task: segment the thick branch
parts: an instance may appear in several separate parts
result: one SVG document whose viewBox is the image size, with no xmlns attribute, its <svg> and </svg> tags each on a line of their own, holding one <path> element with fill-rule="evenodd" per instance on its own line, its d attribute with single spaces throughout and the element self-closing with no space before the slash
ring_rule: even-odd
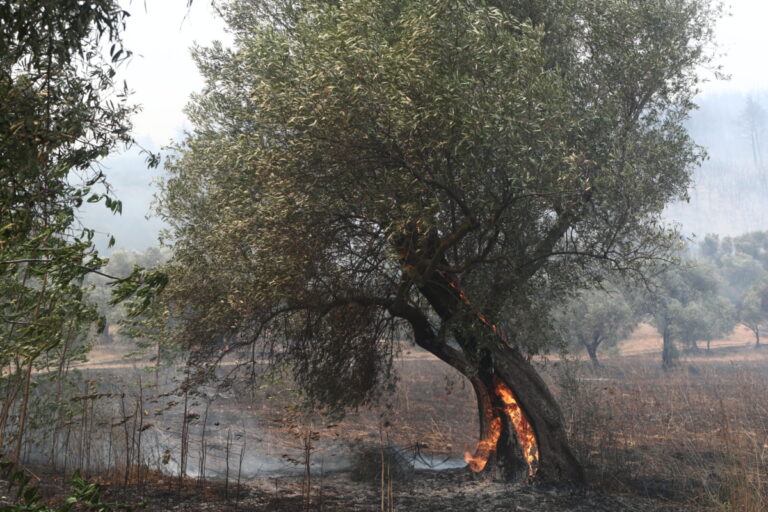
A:
<svg viewBox="0 0 768 512">
<path fill-rule="evenodd" d="M 426 316 L 417 308 L 408 304 L 403 301 L 398 301 L 391 304 L 388 310 L 393 316 L 406 320 L 412 327 L 416 344 L 428 351 L 460 372 L 469 378 L 472 378 L 471 366 L 465 356 L 462 352 L 451 347 L 446 343 L 440 340 Z"/>
</svg>

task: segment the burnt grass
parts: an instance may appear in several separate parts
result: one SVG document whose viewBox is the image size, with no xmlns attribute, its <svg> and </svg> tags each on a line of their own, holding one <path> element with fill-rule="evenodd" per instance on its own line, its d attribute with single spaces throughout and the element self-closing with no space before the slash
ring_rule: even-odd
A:
<svg viewBox="0 0 768 512">
<path fill-rule="evenodd" d="M 126 481 L 120 471 L 89 475 L 103 485 L 105 500 L 132 504 L 147 499 L 147 510 L 276 511 L 324 510 L 331 511 L 513 511 L 517 512 L 723 510 L 768 511 L 768 349 L 754 349 L 746 338 L 742 344 L 713 344 L 713 351 L 684 354 L 675 370 L 662 372 L 656 351 L 605 358 L 602 367 L 594 370 L 587 361 L 555 358 L 540 362 L 540 367 L 560 401 L 574 448 L 590 479 L 586 487 L 496 482 L 473 474 L 465 468 L 443 470 L 415 469 L 383 456 L 385 448 L 417 449 L 436 458 L 459 457 L 474 448 L 478 431 L 473 390 L 455 371 L 419 351 L 404 355 L 399 365 L 398 390 L 379 407 L 349 415 L 333 425 L 318 417 L 301 417 L 290 413 L 290 395 L 269 388 L 262 397 L 242 398 L 225 406 L 241 413 L 246 399 L 248 414 L 254 417 L 262 433 L 268 430 L 281 446 L 276 449 L 294 460 L 301 469 L 304 434 L 315 433 L 309 461 L 330 450 L 350 459 L 347 467 L 319 472 L 316 462 L 309 486 L 300 470 L 289 476 L 251 475 L 243 478 L 239 488 L 234 481 L 183 479 L 145 468 Z M 42 467 L 32 467 L 41 488 L 52 504 L 66 496 L 66 480 Z"/>
</svg>

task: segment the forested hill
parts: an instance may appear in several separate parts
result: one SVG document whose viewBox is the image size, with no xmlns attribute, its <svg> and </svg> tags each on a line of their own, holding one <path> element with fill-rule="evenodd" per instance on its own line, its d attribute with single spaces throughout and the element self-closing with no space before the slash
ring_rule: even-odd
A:
<svg viewBox="0 0 768 512">
<path fill-rule="evenodd" d="M 699 110 L 693 112 L 689 125 L 690 132 L 696 141 L 707 149 L 710 158 L 695 172 L 695 185 L 690 192 L 690 203 L 675 203 L 667 208 L 665 215 L 667 219 L 681 224 L 684 233 L 701 237 L 709 232 L 724 235 L 736 235 L 747 232 L 768 229 L 768 91 L 758 91 L 751 94 L 737 93 L 711 94 L 699 99 Z"/>
</svg>

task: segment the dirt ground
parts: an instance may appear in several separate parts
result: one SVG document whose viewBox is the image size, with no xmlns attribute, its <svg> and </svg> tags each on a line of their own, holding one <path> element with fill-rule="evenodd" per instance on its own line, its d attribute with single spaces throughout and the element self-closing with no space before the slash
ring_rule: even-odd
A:
<svg viewBox="0 0 768 512">
<path fill-rule="evenodd" d="M 692 512 L 699 509 L 687 508 L 661 501 L 626 495 L 611 495 L 584 488 L 502 483 L 477 478 L 465 468 L 445 471 L 414 471 L 384 487 L 384 500 L 380 482 L 353 481 L 354 475 L 349 472 L 332 472 L 313 484 L 309 501 L 301 477 L 259 479 L 247 482 L 239 490 L 233 485 L 227 488 L 221 483 L 211 483 L 201 486 L 190 479 L 180 488 L 177 478 L 160 479 L 152 483 L 124 488 L 119 484 L 104 486 L 102 494 L 104 502 L 130 505 L 146 500 L 147 506 L 139 509 L 148 512 L 297 512 L 301 511 L 354 512 L 475 512 L 662 512 L 681 511 Z M 63 482 L 50 474 L 41 485 L 51 504 L 59 502 L 65 497 Z M 0 507 L 10 503 L 6 496 L 0 495 Z"/>
<path fill-rule="evenodd" d="M 496 482 L 478 478 L 465 468 L 439 471 L 406 469 L 382 483 L 379 473 L 363 475 L 357 465 L 319 474 L 315 465 L 309 493 L 300 470 L 291 476 L 245 475 L 240 488 L 214 479 L 203 484 L 189 478 L 180 490 L 178 478 L 157 473 L 136 484 L 96 475 L 106 486 L 105 499 L 129 504 L 147 498 L 149 511 L 356 511 L 401 512 L 504 511 L 517 512 L 656 511 L 763 512 L 768 509 L 768 404 L 768 347 L 757 351 L 750 331 L 739 329 L 726 339 L 712 341 L 710 352 L 683 353 L 677 368 L 667 373 L 660 371 L 661 340 L 652 328 L 645 324 L 615 350 L 602 355 L 603 368 L 595 369 L 581 356 L 566 361 L 554 356 L 537 362 L 561 402 L 573 445 L 588 472 L 591 487 L 582 489 Z M 317 457 L 325 450 L 351 454 L 365 446 L 422 447 L 432 455 L 459 458 L 474 447 L 477 435 L 476 403 L 470 387 L 452 370 L 426 353 L 405 350 L 398 366 L 400 377 L 397 389 L 380 407 L 348 415 L 342 422 L 327 426 L 312 418 L 308 428 L 318 430 Z M 301 458 L 301 418 L 286 417 L 282 406 L 291 400 L 267 389 L 268 399 L 249 398 L 231 391 L 221 407 L 225 417 L 250 417 L 247 429 L 249 451 L 255 453 L 269 449 L 275 457 Z M 87 368 L 113 375 L 144 364 L 124 359 L 122 351 L 99 346 Z M 53 502 L 66 496 L 64 481 L 35 468 L 43 489 Z M 191 437 L 193 454 L 199 449 L 199 424 Z M 213 423 L 222 433 L 230 431 L 223 421 Z M 202 400 L 189 411 L 204 414 Z M 270 438 L 270 444 L 258 441 L 257 437 Z"/>
</svg>

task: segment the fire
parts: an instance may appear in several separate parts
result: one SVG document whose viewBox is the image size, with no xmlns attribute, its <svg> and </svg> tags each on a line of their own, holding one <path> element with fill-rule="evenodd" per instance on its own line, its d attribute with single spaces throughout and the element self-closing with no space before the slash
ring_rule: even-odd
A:
<svg viewBox="0 0 768 512">
<path fill-rule="evenodd" d="M 517 434 L 518 441 L 522 448 L 524 457 L 528 466 L 528 472 L 529 478 L 535 474 L 539 459 L 537 439 L 531 425 L 526 418 L 513 393 L 503 382 L 497 380 L 495 391 L 504 405 L 504 411 L 509 418 Z"/>
<path fill-rule="evenodd" d="M 500 418 L 496 417 L 489 424 L 488 432 L 485 438 L 480 440 L 475 450 L 474 457 L 470 452 L 465 452 L 465 459 L 470 469 L 474 472 L 479 472 L 484 469 L 490 456 L 495 450 L 499 438 L 501 434 L 502 426 Z"/>
<path fill-rule="evenodd" d="M 522 448 L 524 458 L 528 466 L 528 474 L 529 478 L 534 476 L 537 470 L 539 458 L 538 443 L 532 426 L 525 416 L 512 390 L 503 382 L 496 378 L 494 392 L 503 404 L 502 409 L 509 419 L 516 433 L 518 441 Z M 469 452 L 465 453 L 465 460 L 472 471 L 478 472 L 484 469 L 491 454 L 495 451 L 502 429 L 501 418 L 495 415 L 489 425 L 488 432 L 484 439 L 480 440 L 473 456 Z M 509 342 L 506 334 L 488 319 L 483 313 L 476 311 L 476 317 L 504 342 Z M 447 279 L 449 285 L 457 292 L 459 299 L 463 303 L 471 308 L 470 301 L 457 281 L 446 274 L 441 274 Z"/>
<path fill-rule="evenodd" d="M 514 428 L 525 459 L 528 466 L 528 476 L 532 477 L 536 472 L 539 458 L 537 441 L 532 427 L 524 415 L 511 389 L 497 378 L 494 391 L 503 404 L 503 410 Z M 501 433 L 502 425 L 501 418 L 497 416 L 490 422 L 487 434 L 477 445 L 474 456 L 470 452 L 465 453 L 465 460 L 472 471 L 479 472 L 484 469 L 490 456 L 495 450 Z"/>
</svg>

